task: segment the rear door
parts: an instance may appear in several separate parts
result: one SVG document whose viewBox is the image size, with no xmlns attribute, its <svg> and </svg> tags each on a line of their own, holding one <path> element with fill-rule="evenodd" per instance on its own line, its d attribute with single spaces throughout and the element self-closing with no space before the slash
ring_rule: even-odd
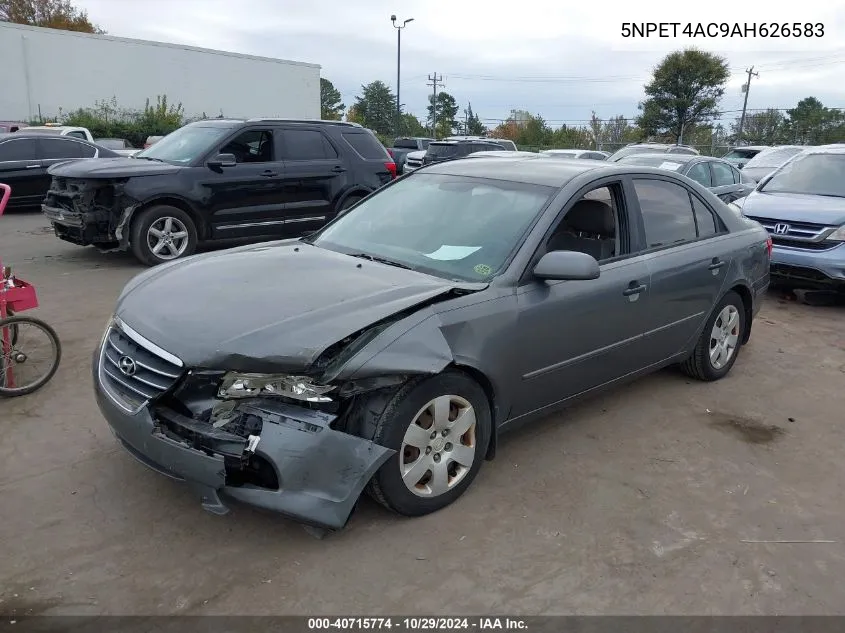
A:
<svg viewBox="0 0 845 633">
<path fill-rule="evenodd" d="M 725 162 L 717 161 L 708 161 L 711 169 L 713 181 L 712 190 L 714 194 L 727 203 L 731 202 L 746 195 L 744 186 L 738 182 L 731 166 Z"/>
<path fill-rule="evenodd" d="M 45 186 L 46 171 L 39 156 L 37 140 L 30 138 L 25 139 L 7 139 L 0 142 L 0 181 L 11 186 L 11 195 L 8 205 L 9 209 L 20 208 L 38 208 L 46 193 L 50 180 Z"/>
<path fill-rule="evenodd" d="M 199 181 L 208 191 L 208 208 L 213 235 L 219 239 L 279 235 L 284 234 L 285 216 L 283 197 L 283 163 L 279 160 L 274 144 L 274 130 L 270 128 L 252 128 L 240 131 L 212 152 L 211 156 L 221 153 L 235 155 L 237 164 L 229 167 L 213 167 L 206 165 L 195 168 L 201 170 Z"/>
<path fill-rule="evenodd" d="M 651 275 L 651 307 L 647 332 L 648 345 L 643 348 L 648 357 L 648 364 L 660 362 L 680 353 L 697 334 L 723 290 L 732 255 L 725 245 L 726 230 L 716 215 L 698 195 L 680 183 L 649 176 L 637 176 L 633 180 L 641 225 L 639 247 L 646 258 Z"/>
<path fill-rule="evenodd" d="M 282 130 L 276 142 L 284 163 L 284 177 L 283 196 L 287 220 L 286 233 L 293 234 L 314 231 L 327 222 L 334 214 L 335 204 L 351 174 L 341 158 L 340 153 L 322 129 L 316 128 L 291 128 Z"/>
</svg>

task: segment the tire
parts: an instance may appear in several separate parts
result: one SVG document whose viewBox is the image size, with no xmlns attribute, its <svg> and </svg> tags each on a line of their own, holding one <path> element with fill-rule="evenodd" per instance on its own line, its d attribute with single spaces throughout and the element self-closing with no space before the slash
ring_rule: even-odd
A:
<svg viewBox="0 0 845 633">
<path fill-rule="evenodd" d="M 49 325 L 39 319 L 29 317 L 15 316 L 0 320 L 0 397 L 12 397 L 30 394 L 45 385 L 55 374 L 58 369 L 61 360 L 62 352 L 61 344 L 55 330 Z M 2 346 L 2 333 L 4 328 L 10 328 L 14 333 L 14 338 L 18 338 L 22 326 L 31 326 L 42 331 L 50 342 L 52 347 L 52 357 L 51 362 L 44 373 L 35 380 L 28 384 L 21 387 L 7 387 L 5 374 L 9 359 L 5 355 Z"/>
<path fill-rule="evenodd" d="M 746 320 L 744 303 L 738 294 L 732 291 L 726 294 L 717 305 L 708 319 L 694 350 L 688 359 L 681 363 L 680 367 L 685 374 L 698 380 L 709 382 L 719 380 L 728 374 L 738 357 L 746 327 Z M 716 346 L 724 348 L 717 333 L 717 322 L 721 326 L 726 317 L 736 314 L 736 324 L 733 328 L 729 328 L 729 334 L 724 340 L 729 344 L 734 340 L 734 344 L 726 360 L 721 355 L 717 360 L 725 360 L 721 363 L 712 361 L 711 353 Z"/>
<path fill-rule="evenodd" d="M 130 246 L 135 257 L 145 265 L 151 266 L 191 255 L 197 249 L 197 230 L 193 220 L 186 212 L 178 208 L 166 205 L 157 205 L 144 210 L 133 219 L 130 235 Z M 164 244 L 158 252 L 155 248 L 160 242 Z M 155 231 L 162 235 L 157 238 Z M 168 225 L 170 227 L 168 240 Z"/>
<path fill-rule="evenodd" d="M 369 483 L 368 492 L 374 499 L 392 511 L 405 516 L 422 516 L 444 508 L 459 498 L 471 484 L 484 460 L 491 435 L 492 421 L 487 395 L 479 385 L 463 373 L 450 370 L 432 377 L 410 382 L 401 388 L 389 401 L 375 427 L 373 441 L 397 452 L 382 466 Z M 444 428 L 430 416 L 434 408 L 427 406 L 437 399 L 443 404 L 445 398 L 451 420 L 447 420 L 445 436 L 442 431 L 432 440 L 428 431 Z M 461 436 L 449 435 L 450 425 L 469 423 L 471 418 L 453 418 L 455 413 L 469 414 L 469 406 L 475 417 L 474 426 Z M 428 443 L 429 452 L 405 442 L 410 439 L 415 443 Z M 425 428 L 417 423 L 418 419 L 424 424 L 428 422 L 432 426 Z M 408 484 L 403 480 L 402 469 L 406 471 L 405 478 Z M 419 430 L 411 434 L 412 425 Z M 440 477 L 435 478 L 435 468 Z M 443 492 L 436 492 L 438 485 Z"/>
<path fill-rule="evenodd" d="M 352 206 L 356 204 L 366 196 L 360 195 L 351 195 L 344 200 L 341 204 L 338 210 L 338 214 L 343 212 Z"/>
</svg>

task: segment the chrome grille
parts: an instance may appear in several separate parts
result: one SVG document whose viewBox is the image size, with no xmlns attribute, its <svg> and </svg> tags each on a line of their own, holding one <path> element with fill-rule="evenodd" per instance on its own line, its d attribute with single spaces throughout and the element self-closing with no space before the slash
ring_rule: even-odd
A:
<svg viewBox="0 0 845 633">
<path fill-rule="evenodd" d="M 175 384 L 182 374 L 183 368 L 181 361 L 138 334 L 126 325 L 117 321 L 108 328 L 104 337 L 99 362 L 99 376 L 101 384 L 112 399 L 124 409 L 133 413 L 138 411 L 150 401 L 167 391 Z"/>
<path fill-rule="evenodd" d="M 824 240 L 836 227 L 813 223 L 750 216 L 746 216 L 762 225 L 770 233 L 774 244 L 790 247 L 814 250 L 824 250 L 835 247 L 840 242 L 829 242 Z"/>
</svg>

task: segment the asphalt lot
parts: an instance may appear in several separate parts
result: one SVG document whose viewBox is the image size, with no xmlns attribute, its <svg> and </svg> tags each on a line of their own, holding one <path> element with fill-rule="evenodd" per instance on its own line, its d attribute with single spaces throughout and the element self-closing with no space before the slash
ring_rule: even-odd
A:
<svg viewBox="0 0 845 633">
<path fill-rule="evenodd" d="M 345 530 L 319 541 L 286 519 L 240 507 L 223 518 L 206 514 L 186 489 L 146 469 L 120 450 L 94 404 L 90 374 L 91 356 L 120 288 L 140 268 L 129 255 L 105 255 L 56 240 L 39 214 L 13 214 L 0 218 L 0 258 L 37 286 L 42 307 L 32 313 L 54 324 L 65 346 L 62 365 L 54 380 L 37 394 L 0 403 L 0 614 L 569 614 L 845 614 L 845 461 L 841 458 L 845 429 L 845 307 L 809 307 L 771 295 L 755 325 L 751 340 L 728 378 L 716 384 L 694 383 L 669 369 L 503 438 L 496 461 L 486 464 L 467 495 L 446 510 L 417 520 L 401 519 L 365 499 Z"/>
</svg>

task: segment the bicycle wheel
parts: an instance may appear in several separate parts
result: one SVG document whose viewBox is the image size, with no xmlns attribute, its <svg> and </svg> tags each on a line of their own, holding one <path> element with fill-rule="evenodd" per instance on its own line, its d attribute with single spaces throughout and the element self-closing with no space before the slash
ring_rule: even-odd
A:
<svg viewBox="0 0 845 633">
<path fill-rule="evenodd" d="M 37 318 L 14 316 L 0 321 L 0 395 L 9 397 L 29 394 L 40 388 L 50 380 L 58 369 L 62 354 L 61 345 L 54 328 Z"/>
</svg>

